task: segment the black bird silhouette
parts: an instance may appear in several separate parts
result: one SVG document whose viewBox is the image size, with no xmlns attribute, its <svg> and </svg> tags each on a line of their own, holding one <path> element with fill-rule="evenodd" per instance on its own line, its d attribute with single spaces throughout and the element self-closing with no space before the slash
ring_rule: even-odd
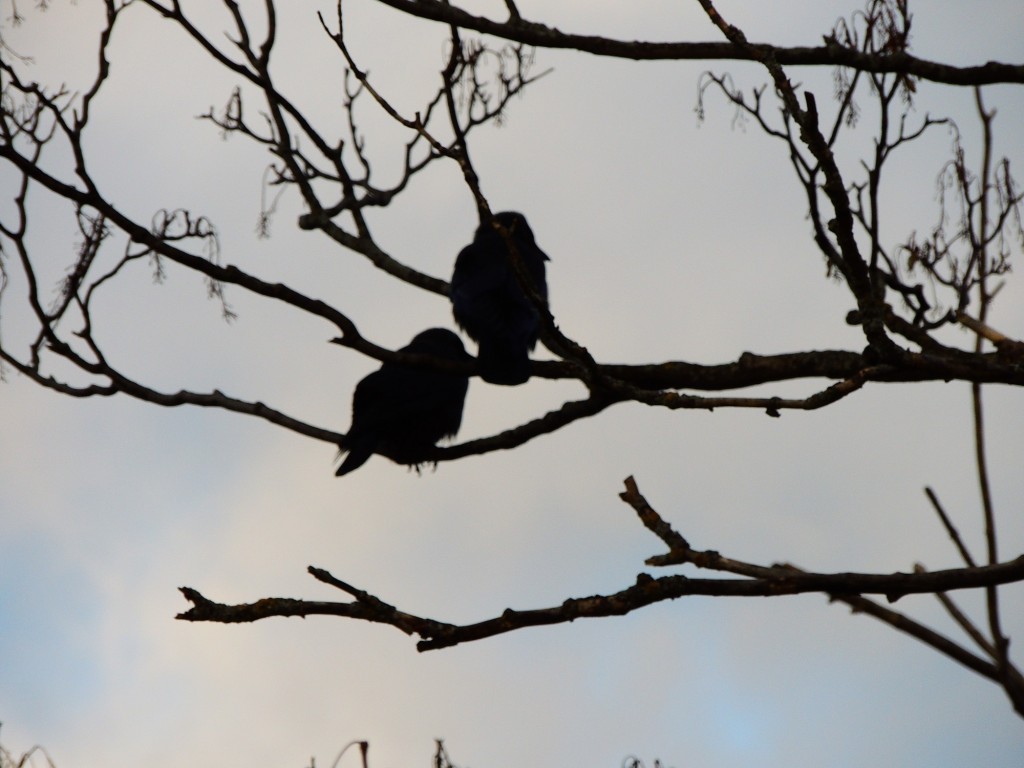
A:
<svg viewBox="0 0 1024 768">
<path fill-rule="evenodd" d="M 463 406 L 468 386 L 468 376 L 423 368 L 384 363 L 381 368 L 362 379 L 355 388 L 352 403 L 352 419 L 350 429 L 340 442 L 341 452 L 348 454 L 336 472 L 336 476 L 342 476 L 360 467 L 374 453 L 382 454 L 398 463 L 417 467 L 440 439 L 455 436 L 461 424 Z M 423 354 L 454 361 L 472 361 L 456 333 L 442 328 L 431 328 L 416 335 L 400 352 Z"/>
<path fill-rule="evenodd" d="M 513 269 L 506 239 L 488 222 L 479 226 L 471 244 L 462 249 L 457 258 L 451 282 L 451 298 L 455 320 L 478 344 L 479 369 L 483 379 L 494 384 L 516 385 L 529 379 L 529 352 L 536 346 L 541 320 L 536 308 L 523 291 Z M 546 299 L 547 291 L 544 262 L 549 258 L 536 244 L 533 233 L 522 213 L 500 212 L 493 217 L 509 234 L 512 244 L 531 278 L 535 290 Z"/>
</svg>

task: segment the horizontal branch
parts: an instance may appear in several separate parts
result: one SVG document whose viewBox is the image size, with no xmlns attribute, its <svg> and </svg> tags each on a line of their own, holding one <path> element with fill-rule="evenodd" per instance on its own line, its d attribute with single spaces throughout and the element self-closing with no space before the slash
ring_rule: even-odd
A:
<svg viewBox="0 0 1024 768">
<path fill-rule="evenodd" d="M 869 368 L 851 378 L 843 380 L 805 398 L 757 397 L 705 397 L 682 394 L 670 391 L 650 392 L 641 392 L 631 391 L 630 399 L 650 405 L 664 407 L 670 409 L 700 409 L 712 411 L 718 408 L 745 408 L 764 409 L 769 416 L 779 417 L 782 409 L 799 410 L 816 410 L 830 405 L 860 389 L 865 384 Z"/>
<path fill-rule="evenodd" d="M 406 613 L 368 593 L 349 588 L 322 569 L 312 567 L 308 570 L 321 580 L 339 587 L 355 597 L 355 602 L 308 601 L 289 598 L 266 598 L 250 604 L 228 605 L 211 601 L 192 588 L 184 587 L 180 591 L 194 606 L 176 617 L 181 620 L 226 623 L 250 622 L 276 616 L 332 615 L 392 625 L 406 633 L 419 635 L 418 649 L 422 651 L 448 647 L 525 628 L 571 622 L 579 618 L 593 618 L 623 615 L 655 603 L 687 596 L 764 597 L 820 592 L 835 596 L 878 594 L 893 600 L 906 595 L 992 586 L 1024 580 L 1024 559 L 1023 555 L 1009 562 L 975 568 L 962 568 L 922 573 L 869 574 L 865 573 L 809 573 L 778 565 L 768 569 L 771 575 L 764 578 L 693 579 L 680 574 L 655 578 L 645 573 L 639 574 L 634 585 L 613 594 L 568 599 L 558 606 L 528 610 L 506 609 L 500 616 L 473 624 L 455 625 Z"/>
<path fill-rule="evenodd" d="M 694 579 L 680 574 L 656 578 L 641 572 L 633 585 L 613 594 L 567 599 L 561 605 L 531 610 L 506 609 L 499 616 L 473 624 L 457 625 L 408 613 L 311 565 L 307 571 L 317 579 L 352 596 L 351 602 L 312 601 L 290 598 L 266 598 L 250 604 L 229 605 L 213 602 L 191 587 L 179 588 L 193 607 L 177 616 L 181 620 L 227 623 L 251 622 L 275 616 L 331 615 L 391 625 L 405 633 L 419 636 L 418 649 L 422 651 L 448 647 L 529 627 L 568 623 L 577 619 L 624 615 L 654 603 L 695 595 L 726 597 L 766 597 L 821 592 L 870 614 L 932 646 L 991 679 L 995 667 L 928 628 L 863 597 L 867 594 L 883 595 L 891 602 L 907 594 L 937 593 L 1024 581 L 1024 557 L 988 566 L 888 574 L 846 573 L 810 573 L 789 565 L 760 566 L 726 558 L 715 551 L 696 551 L 649 505 L 630 476 L 620 497 L 632 507 L 643 524 L 669 547 L 669 553 L 648 559 L 648 565 L 692 564 L 703 568 L 734 574 L 734 578 Z"/>
<path fill-rule="evenodd" d="M 197 591 L 187 587 L 180 587 L 180 592 L 194 605 L 187 613 L 179 614 L 177 618 L 192 621 L 210 621 L 220 623 L 247 623 L 271 616 L 286 616 L 333 615 L 386 624 L 396 627 L 407 634 L 427 635 L 445 630 L 447 625 L 406 614 L 364 593 L 362 598 L 350 603 L 310 601 L 285 598 L 267 598 L 252 604 L 229 606 L 209 601 Z M 343 584 L 325 571 L 312 567 L 307 570 L 317 579 L 336 586 Z M 353 594 L 360 594 L 359 590 L 352 590 Z"/>
<path fill-rule="evenodd" d="M 903 351 L 897 361 L 876 365 L 862 353 L 845 350 L 817 350 L 769 355 L 744 352 L 733 362 L 717 364 L 702 364 L 677 361 L 639 365 L 600 363 L 597 370 L 608 377 L 646 390 L 691 389 L 706 391 L 732 390 L 756 385 L 803 378 L 851 379 L 862 377 L 865 382 L 907 382 L 959 380 L 1024 385 L 1024 367 L 995 353 L 976 354 L 950 348 L 948 355 Z M 533 373 L 548 378 L 576 378 L 574 368 L 562 363 L 534 362 Z"/>
<path fill-rule="evenodd" d="M 595 55 L 640 60 L 729 60 L 752 61 L 770 57 L 781 65 L 812 66 L 840 66 L 867 72 L 904 74 L 935 82 L 961 86 L 1001 83 L 1024 83 L 1024 64 L 1009 64 L 991 61 L 981 65 L 960 67 L 924 60 L 905 53 L 874 55 L 841 46 L 830 38 L 826 45 L 814 47 L 781 47 L 763 43 L 750 43 L 751 52 L 729 42 L 659 42 L 633 41 L 564 32 L 550 26 L 518 17 L 502 22 L 475 15 L 441 0 L 377 0 L 382 3 L 409 15 L 453 25 L 508 40 L 542 48 L 571 49 Z"/>
</svg>

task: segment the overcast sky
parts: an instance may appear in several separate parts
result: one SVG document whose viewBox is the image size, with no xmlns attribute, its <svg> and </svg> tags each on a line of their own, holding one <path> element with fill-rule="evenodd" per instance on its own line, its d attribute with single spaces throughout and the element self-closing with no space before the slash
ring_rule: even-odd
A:
<svg viewBox="0 0 1024 768">
<path fill-rule="evenodd" d="M 625 404 L 518 448 L 446 463 L 420 476 L 378 457 L 342 480 L 333 476 L 334 447 L 241 415 L 193 408 L 164 409 L 125 398 L 76 400 L 48 392 L 11 372 L 0 391 L 0 743 L 17 755 L 39 742 L 62 768 L 129 766 L 327 766 L 349 740 L 369 739 L 372 768 L 427 765 L 437 736 L 459 766 L 617 766 L 630 754 L 671 766 L 1021 766 L 1024 727 L 999 688 L 907 637 L 817 595 L 780 599 L 682 599 L 616 618 L 534 629 L 424 655 L 397 629 L 321 617 L 226 626 L 177 622 L 183 584 L 225 603 L 275 596 L 344 599 L 304 573 L 312 563 L 412 613 L 458 623 L 624 588 L 662 548 L 617 496 L 630 474 L 650 501 L 694 546 L 759 563 L 787 561 L 812 569 L 878 571 L 960 565 L 921 489 L 932 485 L 980 558 L 983 540 L 971 448 L 968 384 L 873 385 L 822 411 L 768 418 L 760 411 L 672 412 Z M 826 279 L 785 149 L 712 95 L 703 125 L 694 113 L 701 62 L 634 62 L 539 50 L 536 69 L 554 69 L 511 103 L 505 123 L 473 134 L 472 153 L 492 208 L 524 211 L 547 254 L 551 306 L 562 329 L 607 362 L 733 362 L 741 353 L 863 348 L 863 338 L 842 321 L 853 303 L 846 288 Z M 168 23 L 137 4 L 116 31 L 110 81 L 97 101 L 86 145 L 102 192 L 145 223 L 157 209 L 183 207 L 208 215 L 221 233 L 222 260 L 338 306 L 376 343 L 398 347 L 426 326 L 453 326 L 446 300 L 399 283 L 317 233 L 298 231 L 299 196 L 284 194 L 268 240 L 255 237 L 266 152 L 193 117 L 225 102 L 235 82 Z M 329 343 L 331 326 L 228 287 L 237 322 L 225 325 L 200 280 L 172 265 L 162 286 L 138 263 L 98 297 L 94 327 L 115 365 L 158 390 L 222 390 L 340 432 L 347 428 L 352 387 L 378 364 Z M 369 220 L 381 245 L 404 263 L 444 279 L 476 226 L 473 200 L 456 169 L 439 165 Z M 446 30 L 362 0 L 352 0 L 347 27 L 354 55 L 396 105 L 409 115 L 430 99 L 444 55 Z M 1024 60 L 1019 1 L 978 3 L 919 3 L 913 40 L 918 56 L 959 64 Z M 14 29 L 4 6 L 2 35 L 15 51 L 34 57 L 28 77 L 82 89 L 92 76 L 100 18 L 96 4 L 58 1 L 43 15 L 25 2 L 25 24 Z M 343 128 L 341 60 L 315 20 L 316 2 L 283 9 L 275 70 L 282 88 L 332 137 Z M 652 40 L 718 40 L 695 2 L 520 2 L 522 13 L 566 30 Z M 1024 552 L 1021 392 L 990 386 L 986 391 L 992 485 L 1005 560 Z M 935 223 L 935 178 L 952 146 L 949 130 L 938 127 L 896 159 L 883 191 L 887 247 Z M 581 384 L 539 380 L 511 389 L 471 381 L 460 440 L 493 434 L 583 395 Z M 852 5 L 840 2 L 720 3 L 720 10 L 753 40 L 813 46 Z M 33 240 L 45 285 L 55 284 L 73 258 L 76 231 L 69 210 L 34 196 Z M 987 104 L 997 109 L 997 150 L 1024 166 L 1024 90 L 1004 86 L 985 89 Z M 405 136 L 366 100 L 358 113 L 381 185 L 393 180 Z M 969 141 L 977 136 L 970 91 L 923 84 L 912 117 L 952 115 Z M 27 336 L 23 284 L 11 269 L 0 330 L 13 349 Z M 1024 292 L 1012 274 L 990 317 L 993 327 L 1024 336 Z M 1003 589 L 1004 628 L 1024 643 L 1024 588 Z M 960 639 L 933 599 L 918 596 L 896 606 Z M 870 102 L 863 96 L 866 118 L 841 155 L 851 180 L 870 138 Z M 789 75 L 829 103 L 831 71 L 792 70 Z M 749 89 L 767 78 L 754 64 L 714 63 Z M 760 394 L 809 395 L 824 385 L 812 380 L 759 390 Z M 3 170 L 0 215 L 9 216 L 12 175 Z M 220 13 L 199 18 L 219 42 L 225 21 Z M 500 16 L 504 4 L 478 2 L 478 11 Z M 979 619 L 979 597 L 959 599 Z"/>
</svg>

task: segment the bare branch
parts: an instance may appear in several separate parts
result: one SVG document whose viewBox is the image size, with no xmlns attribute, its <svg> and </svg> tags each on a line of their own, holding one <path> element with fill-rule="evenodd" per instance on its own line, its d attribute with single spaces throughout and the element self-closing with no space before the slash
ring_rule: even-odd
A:
<svg viewBox="0 0 1024 768">
<path fill-rule="evenodd" d="M 670 547 L 670 553 L 649 559 L 648 564 L 661 566 L 688 563 L 707 569 L 733 574 L 742 578 L 696 579 L 675 575 L 656 578 L 641 572 L 634 585 L 612 594 L 567 599 L 559 606 L 529 610 L 506 609 L 500 616 L 473 624 L 455 625 L 406 613 L 318 568 L 309 567 L 313 576 L 351 595 L 356 601 L 343 603 L 267 598 L 251 604 L 227 605 L 212 602 L 191 588 L 181 590 L 194 607 L 178 616 L 180 620 L 236 623 L 276 616 L 336 615 L 391 625 L 421 638 L 416 646 L 422 651 L 452 646 L 530 627 L 572 622 L 577 619 L 623 615 L 658 602 L 694 595 L 745 597 L 770 597 L 820 591 L 842 600 L 866 594 L 882 594 L 891 602 L 906 595 L 975 588 L 1024 581 L 1024 556 L 996 565 L 928 572 L 881 574 L 849 573 L 810 573 L 788 565 L 760 566 L 729 559 L 712 550 L 696 551 L 663 520 L 641 495 L 633 478 L 627 478 L 623 498 L 637 513 L 642 523 Z M 967 664 L 977 671 L 985 669 L 984 662 Z M 928 630 L 914 635 L 941 637 Z M 971 656 L 961 649 L 954 652 L 965 659 Z M 947 639 L 937 644 L 952 647 Z"/>
<path fill-rule="evenodd" d="M 950 616 L 978 646 L 982 651 L 991 658 L 996 658 L 995 648 L 947 594 L 940 592 L 935 595 Z M 926 572 L 925 567 L 921 564 L 915 564 L 915 572 Z"/>
<path fill-rule="evenodd" d="M 840 595 L 832 597 L 836 601 L 849 605 L 854 613 L 864 613 L 870 615 L 897 630 L 917 639 L 937 651 L 994 682 L 999 682 L 998 672 L 994 664 L 986 661 L 939 633 L 925 626 L 903 614 L 880 605 L 871 599 L 858 595 Z"/>
<path fill-rule="evenodd" d="M 747 46 L 718 42 L 644 42 L 620 40 L 598 36 L 567 33 L 541 23 L 527 20 L 518 15 L 503 23 L 472 14 L 444 0 L 377 0 L 381 3 L 407 14 L 542 48 L 572 49 L 596 55 L 639 60 L 760 60 L 769 56 L 781 65 L 804 66 L 841 66 L 867 72 L 887 72 L 905 74 L 936 82 L 965 86 L 998 83 L 1024 83 L 1024 65 L 990 62 L 978 66 L 958 67 L 916 58 L 907 53 L 894 53 L 883 56 L 865 54 L 860 51 L 843 47 L 830 40 L 818 47 L 780 47 L 764 43 L 752 43 Z"/>
<path fill-rule="evenodd" d="M 341 603 L 280 598 L 266 598 L 250 604 L 228 605 L 212 602 L 190 587 L 180 589 L 194 607 L 177 617 L 182 620 L 227 623 L 249 622 L 276 616 L 334 615 L 394 625 L 407 634 L 417 634 L 422 638 L 416 646 L 421 650 L 432 650 L 491 637 L 524 628 L 572 622 L 577 619 L 623 615 L 655 603 L 695 595 L 730 597 L 771 597 L 817 592 L 838 595 L 881 594 L 892 600 L 906 595 L 975 588 L 1024 581 L 1024 556 L 997 565 L 920 573 L 867 574 L 863 573 L 809 573 L 781 565 L 765 569 L 771 574 L 763 578 L 694 579 L 679 575 L 655 578 L 641 572 L 634 585 L 613 594 L 568 599 L 558 606 L 529 610 L 506 609 L 499 617 L 467 625 L 454 625 L 405 613 L 369 594 L 362 594 L 353 602 Z M 344 584 L 330 575 L 326 580 Z M 310 572 L 322 573 L 322 569 L 311 567 Z M 707 552 L 709 560 L 718 553 Z"/>
<path fill-rule="evenodd" d="M 926 487 L 925 492 L 933 507 L 950 537 L 953 541 L 965 563 L 970 567 L 975 567 L 976 563 L 970 554 L 960 536 L 958 531 L 946 513 L 934 492 L 931 488 Z"/>
</svg>

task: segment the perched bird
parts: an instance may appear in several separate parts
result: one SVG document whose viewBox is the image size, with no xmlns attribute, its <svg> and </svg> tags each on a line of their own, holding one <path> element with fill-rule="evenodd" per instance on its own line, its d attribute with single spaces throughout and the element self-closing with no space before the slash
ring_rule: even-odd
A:
<svg viewBox="0 0 1024 768">
<path fill-rule="evenodd" d="M 478 344 L 479 369 L 483 379 L 494 384 L 516 385 L 529 379 L 529 352 L 535 347 L 540 327 L 540 317 L 534 305 L 523 291 L 513 269 L 507 241 L 488 221 L 477 229 L 472 243 L 464 248 L 457 257 L 451 283 L 451 298 L 455 320 Z M 502 212 L 493 217 L 507 231 L 513 246 L 530 276 L 534 289 L 546 300 L 547 290 L 544 262 L 549 258 L 536 244 L 533 233 L 522 213 Z"/>
<path fill-rule="evenodd" d="M 468 376 L 423 368 L 384 362 L 381 368 L 362 379 L 357 385 L 353 394 L 351 427 L 340 443 L 341 452 L 348 454 L 336 472 L 336 476 L 344 475 L 363 465 L 373 453 L 383 454 L 398 463 L 414 466 L 419 464 L 440 439 L 455 436 L 461 424 L 463 406 L 468 386 Z M 400 352 L 428 355 L 442 359 L 467 362 L 472 360 L 456 333 L 442 328 L 431 328 L 416 335 Z"/>
</svg>

